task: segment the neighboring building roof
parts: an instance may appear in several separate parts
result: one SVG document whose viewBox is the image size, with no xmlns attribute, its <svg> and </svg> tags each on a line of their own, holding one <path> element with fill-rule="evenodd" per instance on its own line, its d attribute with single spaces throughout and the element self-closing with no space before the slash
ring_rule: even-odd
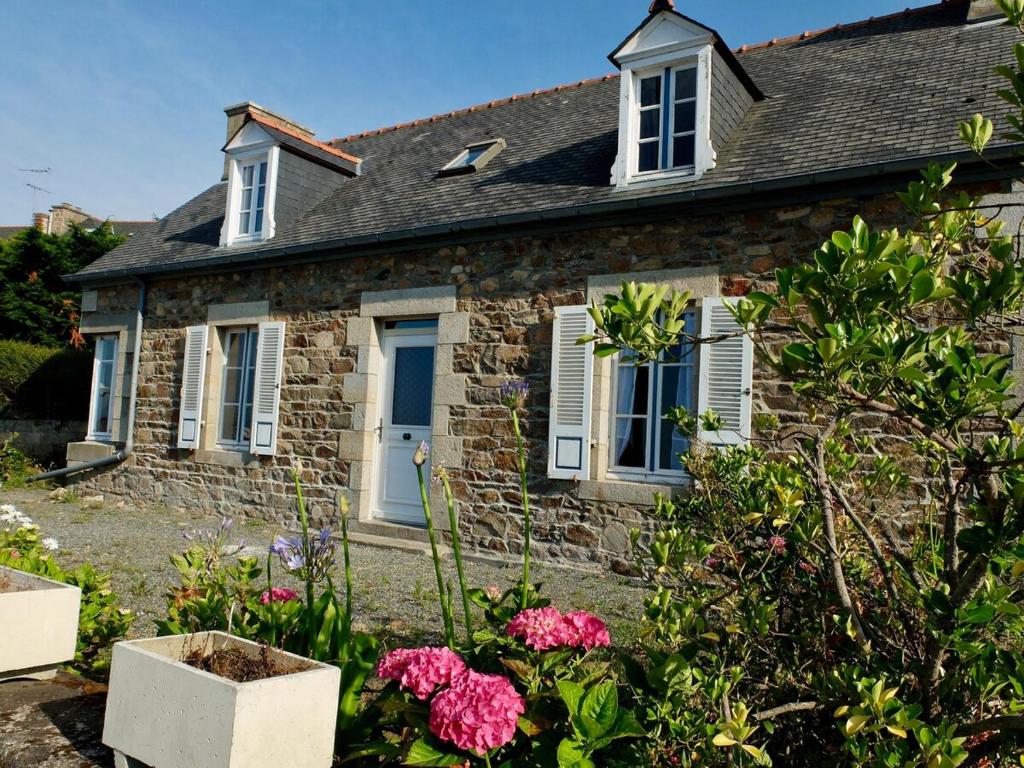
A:
<svg viewBox="0 0 1024 768">
<path fill-rule="evenodd" d="M 11 237 L 27 228 L 27 227 L 23 225 L 17 226 L 0 226 L 0 239 L 6 239 Z"/>
<path fill-rule="evenodd" d="M 965 26 L 968 0 L 950 0 L 942 4 L 740 51 L 736 57 L 767 98 L 754 104 L 718 156 L 716 167 L 698 180 L 643 190 L 616 191 L 608 181 L 617 150 L 619 82 L 613 75 L 347 138 L 333 143 L 363 160 L 362 175 L 343 182 L 340 187 L 265 244 L 223 248 L 218 246 L 225 205 L 225 184 L 214 186 L 77 274 L 76 279 L 94 280 L 266 259 L 303 252 L 391 243 L 408 247 L 413 236 L 482 230 L 500 224 L 577 217 L 616 210 L 682 204 L 694 200 L 738 197 L 760 191 L 802 188 L 826 182 L 911 171 L 933 157 L 971 158 L 957 136 L 956 122 L 980 111 L 994 118 L 1007 113 L 995 92 L 1002 84 L 992 67 L 1013 61 L 1012 45 L 1021 38 L 1015 29 L 987 24 Z M 505 138 L 508 148 L 477 173 L 440 179 L 438 172 L 464 146 L 490 138 Z M 1014 148 L 999 137 L 992 144 L 992 157 L 1008 156 Z"/>
</svg>

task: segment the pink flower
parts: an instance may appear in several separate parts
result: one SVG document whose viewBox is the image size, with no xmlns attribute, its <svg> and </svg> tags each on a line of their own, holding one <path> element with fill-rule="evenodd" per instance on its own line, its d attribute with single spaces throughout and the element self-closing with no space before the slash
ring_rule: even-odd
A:
<svg viewBox="0 0 1024 768">
<path fill-rule="evenodd" d="M 769 538 L 767 544 L 773 555 L 781 555 L 785 553 L 787 543 L 785 538 L 776 535 Z"/>
<path fill-rule="evenodd" d="M 525 609 L 518 614 L 508 623 L 507 630 L 509 635 L 523 640 L 527 646 L 537 651 L 541 651 L 560 646 L 573 644 L 574 632 L 557 609 L 550 607 L 535 609 Z"/>
<path fill-rule="evenodd" d="M 439 738 L 450 742 L 460 749 L 482 755 L 512 741 L 515 736 L 519 716 L 525 712 L 525 703 L 508 679 L 498 675 L 489 675 L 468 671 L 452 682 L 451 687 L 438 694 L 430 704 L 429 729 Z"/>
<path fill-rule="evenodd" d="M 266 605 L 273 602 L 286 602 L 299 599 L 298 593 L 292 589 L 273 587 L 268 591 L 264 591 L 260 598 L 261 604 Z"/>
<path fill-rule="evenodd" d="M 573 631 L 573 639 L 571 644 L 589 650 L 598 647 L 605 647 L 611 645 L 610 635 L 606 624 L 599 618 L 585 611 L 567 613 L 564 618 L 565 623 Z"/>
<path fill-rule="evenodd" d="M 427 647 L 418 649 L 397 649 L 386 654 L 378 664 L 377 675 L 382 678 L 397 681 L 403 689 L 409 690 L 420 700 L 427 700 L 437 687 L 448 685 L 466 671 L 466 665 L 459 656 L 446 647 L 438 648 Z"/>
</svg>

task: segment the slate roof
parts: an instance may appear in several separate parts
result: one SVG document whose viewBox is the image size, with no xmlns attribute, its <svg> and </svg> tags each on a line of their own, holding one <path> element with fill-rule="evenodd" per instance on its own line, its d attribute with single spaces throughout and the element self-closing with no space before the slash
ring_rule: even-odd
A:
<svg viewBox="0 0 1024 768">
<path fill-rule="evenodd" d="M 264 245 L 218 248 L 225 205 L 225 183 L 216 184 L 160 221 L 154 231 L 141 233 L 75 275 L 76 280 L 94 280 L 286 257 L 296 253 L 388 243 L 409 247 L 412 236 L 476 230 L 500 223 L 577 216 L 631 207 L 683 205 L 692 200 L 726 198 L 763 190 L 784 190 L 842 178 L 852 179 L 923 166 L 926 157 L 964 156 L 954 123 L 979 111 L 995 118 L 1006 110 L 994 93 L 1001 83 L 992 70 L 996 64 L 1012 62 L 1012 45 L 1020 36 L 1014 29 L 988 24 L 965 26 L 967 0 L 952 1 L 786 41 L 737 50 L 737 57 L 767 98 L 754 104 L 719 155 L 717 165 L 700 180 L 639 191 L 616 191 L 608 182 L 617 147 L 619 81 L 613 75 L 332 142 L 363 161 L 361 176 L 348 180 Z M 481 171 L 440 179 L 437 172 L 468 144 L 501 136 L 509 146 Z M 1010 148 L 999 138 L 991 146 L 996 153 Z"/>
<path fill-rule="evenodd" d="M 263 119 L 250 112 L 234 135 L 236 135 L 243 129 L 245 124 L 251 121 L 257 123 L 278 143 L 294 152 L 326 166 L 340 170 L 352 175 L 357 175 L 361 160 L 350 153 L 324 142 L 294 133 L 283 127 Z M 231 143 L 232 138 L 225 146 Z"/>
</svg>

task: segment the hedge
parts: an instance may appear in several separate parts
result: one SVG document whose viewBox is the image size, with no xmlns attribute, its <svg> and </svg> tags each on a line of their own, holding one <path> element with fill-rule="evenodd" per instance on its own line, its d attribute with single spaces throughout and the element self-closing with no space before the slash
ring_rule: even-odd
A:
<svg viewBox="0 0 1024 768">
<path fill-rule="evenodd" d="M 0 340 L 0 410 L 11 417 L 76 421 L 85 421 L 88 416 L 88 401 L 91 383 L 93 357 L 91 352 L 44 347 L 18 341 Z"/>
</svg>

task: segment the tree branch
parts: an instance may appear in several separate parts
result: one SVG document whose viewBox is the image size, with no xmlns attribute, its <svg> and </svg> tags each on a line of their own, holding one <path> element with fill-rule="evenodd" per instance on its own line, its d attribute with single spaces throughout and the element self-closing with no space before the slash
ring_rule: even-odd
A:
<svg viewBox="0 0 1024 768">
<path fill-rule="evenodd" d="M 939 434 L 936 430 L 915 417 L 892 405 L 882 402 L 860 393 L 848 385 L 844 385 L 839 389 L 843 394 L 853 400 L 865 409 L 890 416 L 909 425 L 948 451 L 955 453 L 959 450 L 960 446 L 946 436 Z"/>
<path fill-rule="evenodd" d="M 1024 731 L 1024 715 L 1003 715 L 989 718 L 957 727 L 957 736 L 967 736 L 994 731 Z"/>
<path fill-rule="evenodd" d="M 800 702 L 798 701 L 776 707 L 754 714 L 753 719 L 760 722 L 770 720 L 780 716 L 798 712 L 814 711 L 822 708 L 823 705 L 817 702 Z"/>
</svg>

